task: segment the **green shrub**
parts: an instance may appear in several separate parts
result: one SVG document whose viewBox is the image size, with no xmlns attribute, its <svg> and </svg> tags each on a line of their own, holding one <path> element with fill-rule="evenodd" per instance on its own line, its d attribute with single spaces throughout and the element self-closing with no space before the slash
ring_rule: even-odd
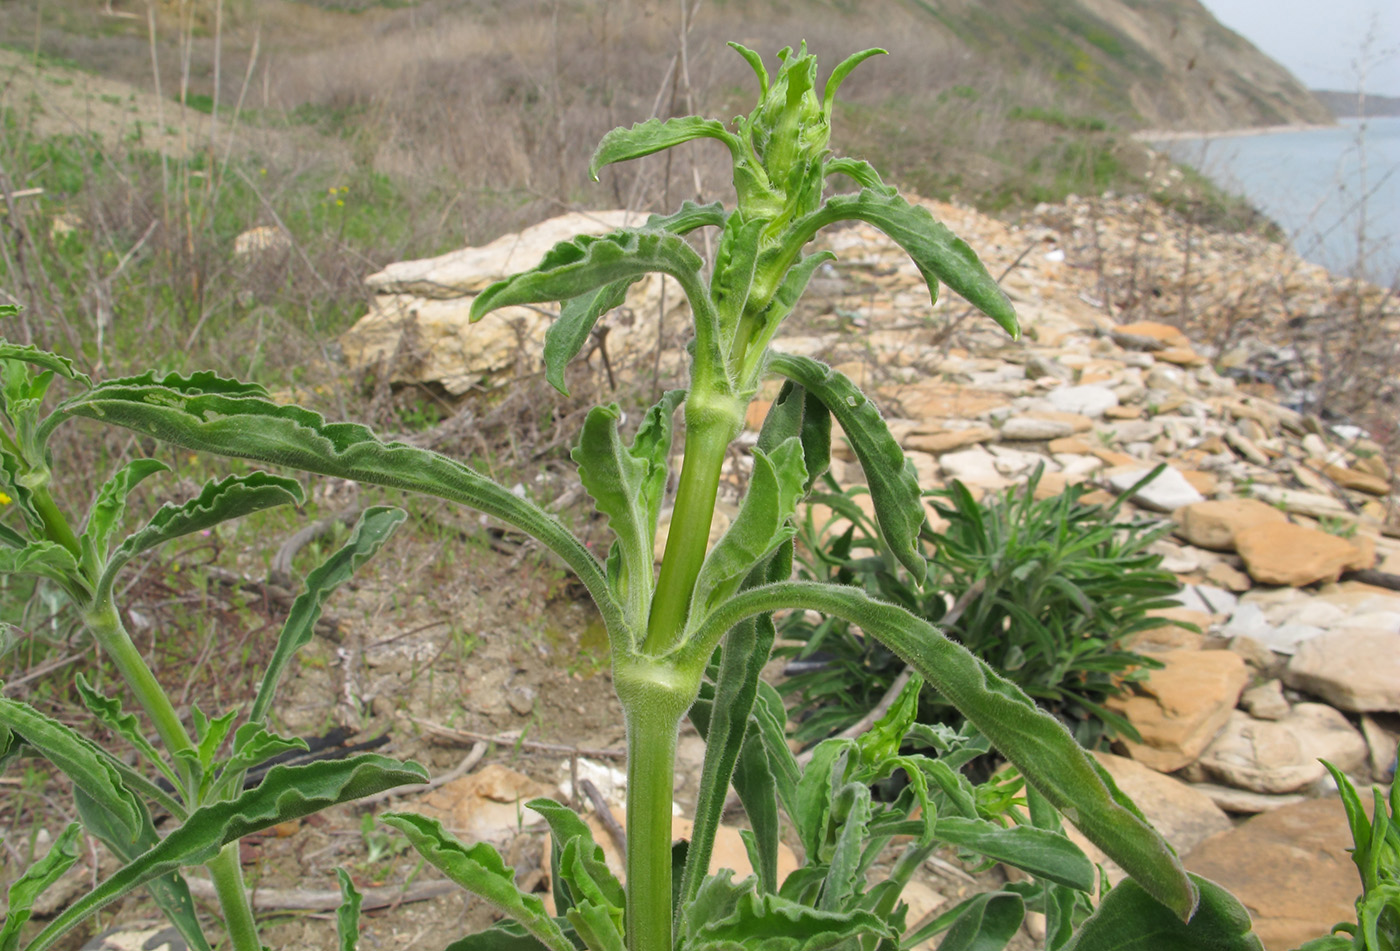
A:
<svg viewBox="0 0 1400 951">
<path fill-rule="evenodd" d="M 941 533 L 924 530 L 937 583 L 917 588 L 882 549 L 869 521 L 852 497 L 864 489 L 816 498 L 851 525 L 827 544 L 809 509 L 802 539 L 807 552 L 802 569 L 812 578 L 859 586 L 876 597 L 897 603 L 934 624 L 945 621 L 950 598 L 966 600 L 964 612 L 947 622 L 946 632 L 1066 722 L 1082 744 L 1091 745 L 1107 732 L 1136 736 L 1130 724 L 1104 707 L 1102 702 L 1158 664 L 1124 646 L 1130 635 L 1163 623 L 1148 612 L 1169 606 L 1180 585 L 1146 549 L 1170 530 L 1167 523 L 1151 519 L 1118 520 L 1119 504 L 1085 504 L 1085 486 L 1072 486 L 1059 496 L 1036 500 L 1040 470 L 1024 485 L 990 496 L 980 505 L 959 481 L 928 495 L 949 526 Z M 889 651 L 836 618 L 814 624 L 800 614 L 785 619 L 782 637 L 802 643 L 786 649 L 790 656 L 807 659 L 820 650 L 834 656 L 825 666 L 796 674 L 782 686 L 806 714 L 796 736 L 808 742 L 854 724 L 882 696 L 904 667 Z M 927 694 L 924 717 L 945 720 L 954 712 L 933 694 Z"/>
</svg>

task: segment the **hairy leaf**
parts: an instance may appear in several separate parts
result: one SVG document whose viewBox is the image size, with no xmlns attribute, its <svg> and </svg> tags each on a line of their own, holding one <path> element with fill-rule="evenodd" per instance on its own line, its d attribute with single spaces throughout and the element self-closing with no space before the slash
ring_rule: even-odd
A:
<svg viewBox="0 0 1400 951">
<path fill-rule="evenodd" d="M 359 920 L 362 897 L 356 888 L 348 872 L 343 868 L 337 867 L 336 872 L 342 900 L 336 911 L 338 946 L 341 951 L 356 951 L 359 937 Z"/>
<path fill-rule="evenodd" d="M 106 561 L 108 545 L 111 534 L 119 524 L 125 510 L 128 495 L 143 480 L 156 473 L 170 471 L 166 464 L 154 459 L 136 459 L 129 463 L 108 479 L 99 491 L 88 516 L 81 541 L 84 547 L 85 559 L 91 557 L 89 568 L 95 577 Z"/>
<path fill-rule="evenodd" d="M 22 549 L 0 548 L 0 575 L 11 574 L 25 574 L 48 578 L 71 593 L 85 590 L 77 561 L 69 550 L 54 542 L 43 540 L 30 542 Z"/>
<path fill-rule="evenodd" d="M 1151 897 L 1138 882 L 1128 879 L 1121 882 L 1105 896 L 1094 913 L 1082 925 L 1062 951 L 1263 951 L 1259 937 L 1252 933 L 1249 913 L 1229 892 L 1214 883 L 1195 875 L 1190 875 L 1200 892 L 1200 905 L 1187 923 Z"/>
<path fill-rule="evenodd" d="M 587 587 L 612 634 L 624 629 L 620 608 L 610 593 L 601 566 L 585 546 L 549 514 L 464 465 L 436 453 L 400 443 L 384 443 L 362 425 L 326 422 L 320 415 L 295 406 L 276 405 L 260 399 L 227 397 L 219 393 L 186 393 L 151 384 L 116 387 L 104 385 L 61 407 L 68 414 L 104 420 L 185 448 L 258 461 L 356 481 L 415 491 L 470 505 L 526 532 L 559 555 Z"/>
<path fill-rule="evenodd" d="M 328 760 L 297 766 L 277 766 L 270 769 L 262 783 L 233 800 L 209 804 L 193 812 L 185 823 L 64 911 L 35 938 L 27 951 L 44 951 L 79 922 L 139 886 L 191 864 L 201 864 L 214 858 L 224 845 L 271 826 L 400 785 L 426 782 L 426 770 L 414 763 L 402 763 L 373 754 L 364 754 L 344 760 Z"/>
<path fill-rule="evenodd" d="M 1084 752 L 1059 722 L 1041 710 L 1018 688 L 925 621 L 896 606 L 877 602 L 856 588 L 803 582 L 785 582 L 741 592 L 714 612 L 683 650 L 698 653 L 712 647 L 721 634 L 747 615 L 787 608 L 813 609 L 844 618 L 886 645 L 968 718 L 1025 777 L 1096 845 L 1184 920 L 1190 917 L 1199 896 L 1172 849 L 1140 816 L 1127 799 L 1107 784 Z"/>
<path fill-rule="evenodd" d="M 552 951 L 574 951 L 573 946 L 545 910 L 542 900 L 535 895 L 522 893 L 514 883 L 514 870 L 505 864 L 497 852 L 489 843 L 479 842 L 469 847 L 447 832 L 439 821 L 408 813 L 385 813 L 378 818 L 403 832 L 422 857 L 452 880 L 514 919 Z"/>
<path fill-rule="evenodd" d="M 551 799 L 538 798 L 525 803 L 526 807 L 541 814 L 550 826 L 553 843 L 551 854 L 551 872 L 555 889 L 557 912 L 563 914 L 582 899 L 587 898 L 602 906 L 616 909 L 619 916 L 625 907 L 625 891 L 607 867 L 602 849 L 594 840 L 589 826 L 572 810 Z"/>
<path fill-rule="evenodd" d="M 679 951 L 697 951 L 708 949 L 763 947 L 765 939 L 791 939 L 783 947 L 801 951 L 841 947 L 855 937 L 895 938 L 888 923 L 872 913 L 859 910 L 836 912 L 824 911 L 771 894 L 758 894 L 751 878 L 734 885 L 727 870 L 706 880 L 696 900 L 683 914 L 682 940 L 678 944 Z"/>
<path fill-rule="evenodd" d="M 50 371 L 68 380 L 87 386 L 93 385 L 91 379 L 79 370 L 71 360 L 48 351 L 29 345 L 16 344 L 0 339 L 0 360 L 13 360 L 37 366 Z M 0 316 L 7 316 L 1 312 Z"/>
<path fill-rule="evenodd" d="M 1020 928 L 1024 915 L 1024 903 L 1020 896 L 1010 891 L 981 893 L 961 903 L 937 918 L 905 940 L 910 946 L 930 936 L 946 929 L 948 933 L 939 945 L 939 951 L 1001 951 Z"/>
<path fill-rule="evenodd" d="M 375 505 L 360 515 L 346 544 L 325 560 L 307 576 L 305 588 L 294 601 L 280 633 L 277 645 L 261 680 L 249 717 L 252 722 L 262 721 L 267 715 L 284 671 L 297 651 L 310 641 L 327 599 L 379 550 L 407 516 L 402 509 Z"/>
<path fill-rule="evenodd" d="M 299 483 L 293 479 L 256 471 L 247 475 L 233 475 L 206 483 L 198 496 L 180 505 L 165 504 L 152 518 L 148 525 L 127 537 L 112 555 L 103 573 L 100 590 L 109 589 L 116 573 L 133 557 L 173 539 L 197 532 L 260 510 L 284 504 L 302 504 L 304 494 Z"/>
<path fill-rule="evenodd" d="M 735 591 L 745 576 L 761 559 L 795 534 L 794 514 L 807 480 L 800 437 L 791 437 L 769 454 L 756 447 L 753 453 L 753 469 L 748 491 L 732 524 L 704 559 L 692 596 L 691 618 L 701 618 Z"/>
<path fill-rule="evenodd" d="M 604 136 L 590 161 L 589 174 L 594 181 L 598 181 L 598 172 L 607 165 L 643 157 L 700 138 L 714 138 L 724 143 L 737 159 L 741 148 L 736 137 L 727 131 L 720 121 L 693 116 L 664 119 L 655 118 L 636 124 L 629 128 L 615 128 Z"/>
<path fill-rule="evenodd" d="M 512 919 L 503 919 L 487 930 L 472 934 L 451 943 L 444 951 L 548 951 L 548 947 L 537 938 Z M 565 931 L 566 936 L 573 929 L 571 924 Z"/>
<path fill-rule="evenodd" d="M 146 737 L 142 731 L 139 718 L 134 714 L 125 712 L 120 700 L 103 695 L 89 684 L 83 673 L 79 672 L 75 677 L 75 685 L 87 709 L 105 725 L 129 742 L 177 788 L 180 784 L 179 778 L 157 749 Z"/>
<path fill-rule="evenodd" d="M 1077 846 L 1060 834 L 1028 826 L 1004 827 L 983 819 L 956 817 L 939 817 L 935 832 L 941 840 L 1019 868 L 1035 876 L 1085 892 L 1091 892 L 1095 884 L 1094 866 Z"/>
<path fill-rule="evenodd" d="M 31 917 L 34 903 L 44 891 L 54 884 L 76 861 L 79 851 L 81 826 L 71 822 L 55 840 L 46 854 L 26 870 L 8 887 L 6 916 L 0 924 L 0 951 L 18 951 L 21 930 Z"/>
<path fill-rule="evenodd" d="M 845 375 L 810 358 L 774 352 L 769 361 L 773 370 L 799 384 L 823 403 L 841 426 L 865 473 L 881 534 L 898 560 L 910 571 L 917 583 L 922 583 L 927 567 L 918 547 L 919 533 L 926 520 L 915 469 L 893 437 L 878 410 Z"/>
<path fill-rule="evenodd" d="M 792 257 L 822 227 L 840 220 L 863 220 L 877 227 L 904 249 L 914 261 L 929 286 L 931 297 L 936 300 L 937 284 L 941 281 L 996 321 L 1013 338 L 1019 337 L 1019 327 L 1013 307 L 971 247 L 934 219 L 925 207 L 910 204 L 900 196 L 866 188 L 856 194 L 833 196 L 820 208 L 793 225 L 789 241 Z"/>
</svg>

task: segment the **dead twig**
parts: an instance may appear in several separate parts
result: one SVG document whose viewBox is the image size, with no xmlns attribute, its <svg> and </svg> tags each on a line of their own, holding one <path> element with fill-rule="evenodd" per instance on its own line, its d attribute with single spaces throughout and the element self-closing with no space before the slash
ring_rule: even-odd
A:
<svg viewBox="0 0 1400 951">
<path fill-rule="evenodd" d="M 627 841 L 626 832 L 613 815 L 610 807 L 597 788 L 589 779 L 584 778 L 579 781 L 579 786 L 593 804 L 600 821 L 608 833 L 620 853 L 625 855 L 627 851 Z"/>
<path fill-rule="evenodd" d="M 273 889 L 257 888 L 250 893 L 254 911 L 330 911 L 341 907 L 342 897 L 339 891 L 302 889 Z M 399 904 L 422 901 L 453 893 L 460 889 L 455 883 L 445 880 L 435 880 L 420 883 L 406 889 L 394 887 L 366 888 L 362 890 L 361 911 L 368 911 L 395 906 Z M 191 875 L 186 877 L 192 894 L 198 898 L 210 901 L 216 897 L 212 883 L 206 879 Z"/>
<path fill-rule="evenodd" d="M 440 739 L 462 744 L 483 741 L 505 747 L 516 748 L 530 752 L 622 760 L 626 758 L 626 750 L 588 748 L 545 743 L 506 736 L 497 736 L 449 727 L 406 714 L 408 720 L 423 728 L 431 735 Z"/>
<path fill-rule="evenodd" d="M 453 769 L 424 783 L 393 788 L 355 801 L 357 806 L 369 806 L 390 798 L 417 795 L 431 791 L 464 776 L 484 758 L 489 745 L 484 741 L 477 741 L 466 756 Z"/>
</svg>

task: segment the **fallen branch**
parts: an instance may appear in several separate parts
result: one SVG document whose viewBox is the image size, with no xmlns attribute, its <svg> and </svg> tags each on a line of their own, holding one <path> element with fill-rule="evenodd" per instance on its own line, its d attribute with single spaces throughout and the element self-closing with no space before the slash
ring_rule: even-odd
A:
<svg viewBox="0 0 1400 951">
<path fill-rule="evenodd" d="M 340 907 L 342 899 L 339 890 L 283 889 L 256 888 L 249 893 L 255 911 L 331 911 Z M 361 911 L 367 911 L 427 900 L 458 891 L 460 886 L 446 880 L 433 880 L 404 888 L 388 886 L 362 889 Z M 216 899 L 214 887 L 208 879 L 186 875 L 193 896 L 206 900 Z"/>
<path fill-rule="evenodd" d="M 531 752 L 621 760 L 626 758 L 626 750 L 588 748 L 544 743 L 506 736 L 496 736 L 448 727 L 434 722 L 406 715 L 408 720 L 421 727 L 434 737 L 463 745 L 483 741 L 514 749 L 519 749 Z"/>
</svg>

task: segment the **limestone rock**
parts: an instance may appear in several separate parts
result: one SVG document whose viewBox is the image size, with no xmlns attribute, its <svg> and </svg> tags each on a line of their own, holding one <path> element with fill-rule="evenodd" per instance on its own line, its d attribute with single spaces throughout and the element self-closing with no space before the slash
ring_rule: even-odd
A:
<svg viewBox="0 0 1400 951">
<path fill-rule="evenodd" d="M 1228 786 L 1202 782 L 1191 782 L 1192 787 L 1205 795 L 1220 808 L 1227 813 L 1252 815 L 1272 810 L 1282 806 L 1304 801 L 1307 797 L 1303 794 L 1297 793 L 1270 795 L 1257 793 Z"/>
<path fill-rule="evenodd" d="M 1001 437 L 1006 440 L 1019 441 L 1047 441 L 1072 435 L 1075 431 L 1071 424 L 1061 420 L 1030 416 L 1015 416 L 1006 420 L 1001 429 Z"/>
<path fill-rule="evenodd" d="M 1172 512 L 1181 507 L 1204 501 L 1203 497 L 1175 468 L 1167 467 L 1159 476 L 1132 495 L 1132 501 L 1154 511 L 1163 512 Z M 1110 476 L 1108 480 L 1115 491 L 1126 492 L 1136 483 L 1151 472 L 1151 467 L 1127 470 Z"/>
<path fill-rule="evenodd" d="M 1334 581 L 1357 560 L 1357 548 L 1350 541 L 1318 530 L 1283 522 L 1258 523 L 1239 532 L 1235 536 L 1236 549 L 1244 560 L 1248 573 L 1257 581 L 1265 584 L 1303 586 L 1319 582 Z"/>
<path fill-rule="evenodd" d="M 1329 933 L 1333 923 L 1356 920 L 1354 902 L 1360 887 L 1348 850 L 1353 842 L 1340 799 L 1310 800 L 1274 809 L 1203 842 L 1184 857 L 1185 868 L 1228 888 L 1250 911 L 1256 933 L 1268 951 L 1289 951 L 1306 941 Z"/>
<path fill-rule="evenodd" d="M 426 794 L 417 805 L 425 815 L 440 819 L 457 833 L 470 840 L 500 841 L 514 834 L 522 825 L 531 826 L 543 821 L 539 815 L 524 808 L 524 803 L 531 799 L 553 794 L 553 789 L 501 764 L 489 764 L 476 772 L 452 781 Z"/>
<path fill-rule="evenodd" d="M 1390 490 L 1390 484 L 1388 479 L 1357 469 L 1351 469 L 1336 465 L 1327 465 L 1324 470 L 1327 476 L 1344 488 L 1351 489 L 1378 496 L 1386 496 Z"/>
<path fill-rule="evenodd" d="M 1181 507 L 1173 512 L 1173 520 L 1177 526 L 1176 533 L 1192 544 L 1204 548 L 1225 551 L 1233 550 L 1236 533 L 1246 528 L 1262 523 L 1287 522 L 1286 516 L 1274 507 L 1254 499 L 1234 498 L 1209 501 L 1203 501 Z"/>
<path fill-rule="evenodd" d="M 997 431 L 989 427 L 980 425 L 959 429 L 940 429 L 932 432 L 918 431 L 911 432 L 901 442 L 906 450 L 935 454 L 940 454 L 997 439 Z"/>
<path fill-rule="evenodd" d="M 1170 651 L 1154 655 L 1165 667 L 1150 672 L 1146 679 L 1133 685 L 1134 693 L 1108 699 L 1106 706 L 1128 719 L 1142 736 L 1142 742 L 1121 741 L 1132 758 L 1161 772 L 1172 772 L 1196 760 L 1226 723 L 1250 677 L 1243 659 L 1231 651 L 1202 650 L 1198 651 Z"/>
<path fill-rule="evenodd" d="M 1280 720 L 1257 719 L 1240 710 L 1233 711 L 1224 729 L 1200 757 L 1199 765 L 1210 778 L 1229 785 L 1259 793 L 1272 794 L 1296 792 L 1320 780 L 1327 774 L 1319 760 L 1325 759 L 1344 772 L 1354 771 L 1366 762 L 1368 750 L 1364 739 L 1339 712 L 1324 704 L 1300 703 Z"/>
<path fill-rule="evenodd" d="M 1063 387 L 1052 391 L 1046 396 L 1056 410 L 1091 417 L 1101 417 L 1109 407 L 1118 405 L 1118 398 L 1111 388 L 1098 385 L 1081 385 L 1070 387 Z"/>
<path fill-rule="evenodd" d="M 966 450 L 946 454 L 940 457 L 940 462 L 945 478 L 949 480 L 956 479 L 966 484 L 989 489 L 1000 489 L 1012 484 L 998 472 L 996 456 L 984 449 L 979 446 Z"/>
<path fill-rule="evenodd" d="M 1359 630 L 1350 629 L 1324 633 L 1301 644 L 1285 670 L 1284 679 L 1289 686 L 1314 695 L 1343 710 L 1357 712 L 1400 711 L 1400 633 L 1387 630 Z"/>
<path fill-rule="evenodd" d="M 1245 691 L 1240 700 L 1240 707 L 1254 717 L 1263 720 L 1275 721 L 1282 720 L 1288 716 L 1292 708 L 1284 696 L 1282 682 L 1275 678 Z"/>
</svg>

